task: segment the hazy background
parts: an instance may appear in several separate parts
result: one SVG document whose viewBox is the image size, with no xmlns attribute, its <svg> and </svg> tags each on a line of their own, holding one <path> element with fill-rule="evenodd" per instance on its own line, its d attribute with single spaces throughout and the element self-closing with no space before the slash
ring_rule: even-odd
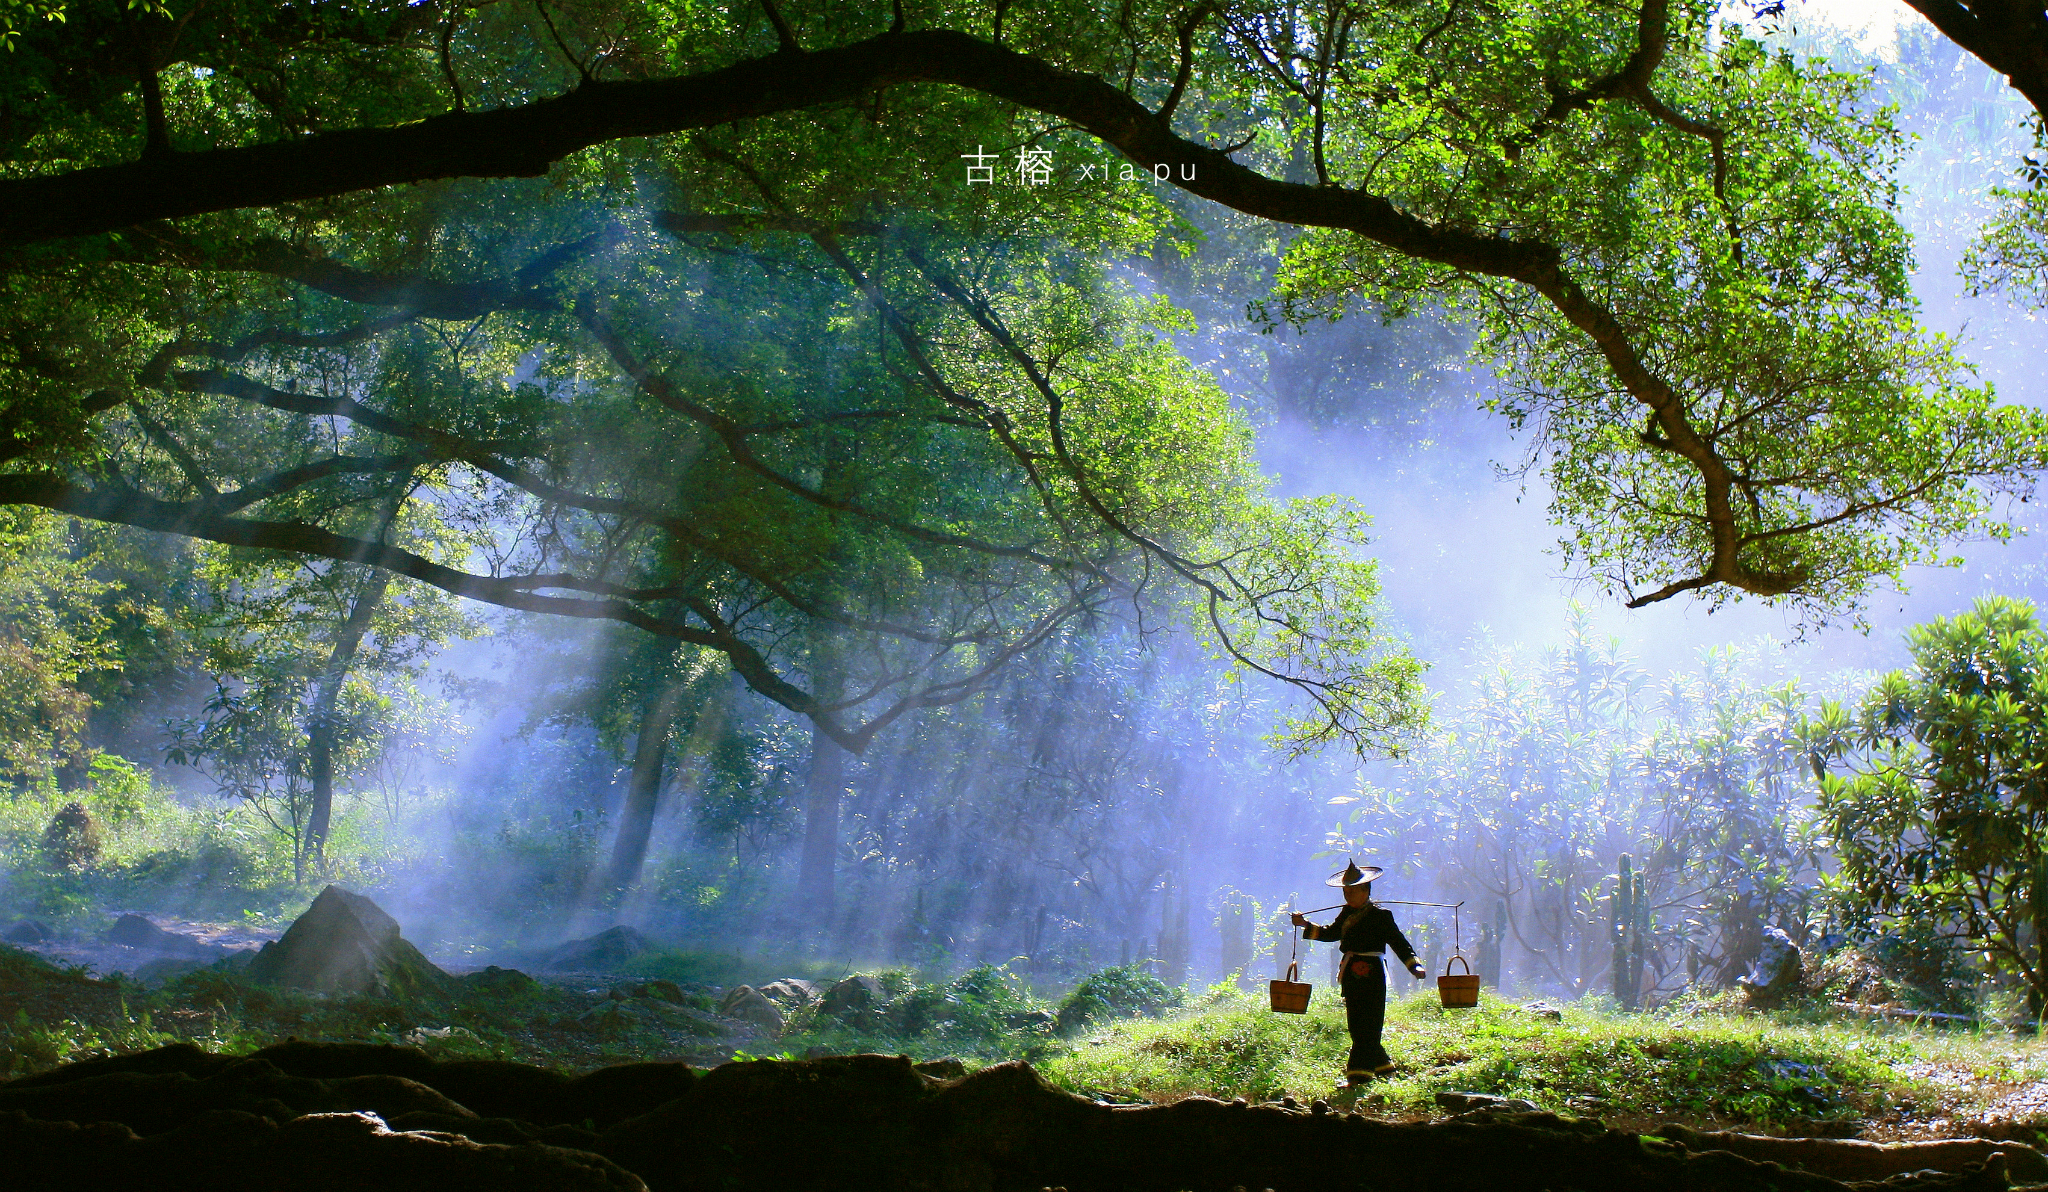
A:
<svg viewBox="0 0 2048 1192">
<path fill-rule="evenodd" d="M 1916 570 L 1868 603 L 1865 625 L 1800 626 L 1754 599 L 1721 607 L 1686 596 L 1631 613 L 1610 590 L 1562 573 L 1541 476 L 1515 474 L 1526 447 L 1483 408 L 1492 378 L 1463 359 L 1461 334 L 1422 315 L 1386 327 L 1368 310 L 1331 324 L 1263 331 L 1247 313 L 1263 282 L 1229 272 L 1230 219 L 1213 209 L 1186 209 L 1214 242 L 1194 263 L 1126 261 L 1132 283 L 1172 295 L 1197 315 L 1183 350 L 1213 371 L 1257 430 L 1259 455 L 1282 496 L 1341 493 L 1371 512 L 1389 621 L 1429 663 L 1439 725 L 1492 734 L 1496 755 L 1462 755 L 1436 738 L 1410 762 L 1360 763 L 1338 750 L 1290 761 L 1263 742 L 1283 697 L 1257 682 L 1235 687 L 1183 637 L 1141 640 L 1117 625 L 1040 648 L 973 701 L 895 725 L 847 769 L 838 905 L 821 913 L 794 884 L 809 728 L 748 691 L 733 689 L 704 750 L 677 745 L 641 886 L 619 901 L 595 897 L 589 885 L 623 799 L 631 738 L 606 740 L 573 703 L 630 629 L 471 610 L 495 631 L 442 651 L 426 678 L 449 721 L 355 785 L 336 838 L 334 878 L 373 892 L 432 955 L 447 963 L 521 962 L 527 951 L 624 922 L 679 948 L 944 971 L 995 962 L 1051 983 L 1106 965 L 1143 960 L 1172 980 L 1267 976 L 1289 900 L 1317 907 L 1332 895 L 1320 882 L 1352 850 L 1395 871 L 1381 895 L 1470 903 L 1461 941 L 1470 952 L 1478 923 L 1509 915 L 1522 942 L 1494 954 L 1499 977 L 1528 992 L 1587 993 L 1604 963 L 1601 917 L 1618 858 L 1670 835 L 1674 802 L 1712 821 L 1656 872 L 1671 980 L 1707 964 L 1725 981 L 1754 955 L 1762 925 L 1827 930 L 1811 891 L 1818 861 L 1798 841 L 1810 776 L 1785 748 L 1787 725 L 1810 694 L 1849 694 L 1874 671 L 1905 665 L 1904 630 L 1990 593 L 2048 597 L 2040 536 L 1961 545 L 1961 567 Z M 1966 293 L 1955 265 L 2028 140 L 2024 106 L 1997 77 L 1890 3 L 1797 5 L 1773 35 L 1892 85 L 1895 62 L 1918 80 L 1900 121 L 1921 138 L 1901 169 L 1927 325 L 1954 334 L 2005 399 L 2048 401 L 2048 348 L 2037 313 Z M 102 879 L 90 907 L 286 922 L 311 893 L 278 880 L 261 827 L 232 822 L 189 768 L 163 765 L 165 720 L 192 715 L 211 683 L 197 674 L 143 700 L 100 742 L 178 792 L 166 826 L 130 830 L 122 864 L 150 879 Z M 89 918 L 83 896 L 15 874 L 0 890 L 18 911 Z M 1449 946 L 1444 915 L 1403 912 L 1433 964 Z M 1488 891 L 1502 863 L 1551 875 L 1503 900 Z M 1592 717 L 1568 704 L 1596 673 L 1617 693 Z M 1798 699 L 1774 706 L 1767 689 L 1796 677 Z M 49 815 L 15 824 L 14 838 L 34 840 Z M 2031 505 L 2014 512 L 2023 528 L 2048 530 Z M 1606 765 L 1623 778 L 1557 777 Z M 1575 604 L 1586 611 L 1574 646 L 1566 634 Z M 1767 873 L 1789 881 L 1790 894 L 1756 884 Z"/>
</svg>

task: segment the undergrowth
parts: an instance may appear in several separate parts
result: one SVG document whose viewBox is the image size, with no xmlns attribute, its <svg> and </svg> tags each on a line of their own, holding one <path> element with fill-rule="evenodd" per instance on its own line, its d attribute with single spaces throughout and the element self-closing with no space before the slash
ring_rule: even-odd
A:
<svg viewBox="0 0 2048 1192">
<path fill-rule="evenodd" d="M 784 999 L 781 1031 L 745 1027 L 715 1015 L 720 989 L 700 979 L 734 974 L 731 959 L 678 952 L 651 953 L 622 984 L 579 988 L 493 968 L 437 984 L 423 996 L 333 998 L 250 985 L 229 964 L 182 975 L 155 989 L 54 966 L 14 949 L 0 948 L 0 1077 L 17 1076 L 68 1061 L 188 1040 L 215 1051 L 240 1055 L 289 1037 L 414 1044 L 445 1058 L 510 1058 L 572 1070 L 658 1057 L 711 1065 L 732 1057 L 879 1052 L 979 1064 L 1027 1059 L 1056 1084 L 1085 1095 L 1122 1101 L 1169 1101 L 1195 1094 L 1256 1101 L 1325 1099 L 1391 1118 L 1436 1116 L 1440 1092 L 1489 1094 L 1622 1125 L 1674 1120 L 1702 1127 L 1807 1133 L 1955 1133 L 1994 1096 L 2048 1076 L 2048 1046 L 2009 1033 L 1823 1018 L 1815 1004 L 1771 1015 L 1739 1012 L 1727 999 L 1685 1000 L 1652 1013 L 1622 1014 L 1597 999 L 1561 1009 L 1555 1021 L 1485 993 L 1477 1010 L 1446 1011 L 1428 994 L 1390 1005 L 1385 1041 L 1399 1069 L 1394 1077 L 1341 1096 L 1334 1086 L 1348 1046 L 1341 1001 L 1322 992 L 1306 1015 L 1281 1015 L 1227 984 L 1200 991 L 1172 989 L 1136 970 L 1093 973 L 1055 1002 L 1005 966 L 984 965 L 947 978 L 894 969 L 873 973 L 859 1002 Z"/>
<path fill-rule="evenodd" d="M 1432 995 L 1406 998 L 1390 1005 L 1385 1041 L 1399 1071 L 1345 1100 L 1366 1112 L 1395 1117 L 1436 1115 L 1438 1092 L 1474 1092 L 1524 1100 L 1544 1110 L 1611 1119 L 1663 1119 L 1752 1129 L 1842 1132 L 1853 1122 L 1937 1117 L 1965 1110 L 1972 1083 L 1981 1091 L 2020 1080 L 2048 1078 L 2048 1051 L 2008 1034 L 1918 1029 L 1896 1024 L 1818 1023 L 1703 1012 L 1696 1005 L 1634 1016 L 1567 1007 L 1555 1022 L 1486 994 L 1477 1010 L 1444 1010 Z M 1348 1044 L 1341 1001 L 1319 996 L 1307 1015 L 1282 1015 L 1235 991 L 1214 990 L 1196 1013 L 1164 1022 L 1124 1021 L 1102 1026 L 1043 1068 L 1049 1078 L 1070 1090 L 1117 1099 L 1170 1100 L 1194 1094 L 1254 1100 L 1335 1098 Z M 1915 1064 L 1954 1067 L 1942 1083 L 1910 1070 Z"/>
<path fill-rule="evenodd" d="M 791 1009 L 781 1043 L 798 1053 L 812 1051 L 838 1054 L 873 1052 L 909 1054 L 918 1059 L 954 1058 L 982 1062 L 1011 1059 L 1043 1060 L 1053 1053 L 1054 1006 L 1034 993 L 1024 979 L 1004 966 L 982 964 L 952 979 L 923 980 L 907 970 L 887 970 L 873 975 L 883 992 L 871 1005 L 827 1015 L 822 1000 Z"/>
</svg>

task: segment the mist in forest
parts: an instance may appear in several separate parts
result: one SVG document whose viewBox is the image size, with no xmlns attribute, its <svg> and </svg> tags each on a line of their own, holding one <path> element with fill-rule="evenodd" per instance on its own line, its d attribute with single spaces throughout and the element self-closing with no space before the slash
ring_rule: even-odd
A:
<svg viewBox="0 0 2048 1192">
<path fill-rule="evenodd" d="M 808 729 L 733 685 L 712 728 L 677 735 L 643 883 L 620 902 L 592 904 L 589 874 L 606 849 L 631 766 L 630 738 L 549 720 L 546 701 L 604 646 L 605 630 L 574 626 L 537 651 L 527 629 L 455 648 L 442 660 L 472 685 L 464 742 L 421 786 L 446 792 L 410 820 L 423 864 L 391 874 L 386 895 L 422 936 L 454 949 L 540 944 L 625 921 L 679 946 L 751 956 L 803 956 L 848 967 L 896 964 L 947 970 L 994 962 L 1045 982 L 1135 960 L 1173 981 L 1265 976 L 1285 962 L 1284 909 L 1333 902 L 1321 879 L 1351 856 L 1387 867 L 1380 897 L 1465 906 L 1398 908 L 1412 936 L 1437 968 L 1456 946 L 1513 989 L 1573 995 L 1597 990 L 1609 963 L 1606 915 L 1624 855 L 1652 885 L 1663 936 L 1653 982 L 1732 981 L 1753 960 L 1763 927 L 1829 931 L 1810 884 L 1825 862 L 1800 841 L 1811 784 L 1788 741 L 1791 720 L 1821 696 L 1852 696 L 1873 673 L 1905 664 L 1904 629 L 1990 593 L 2042 594 L 2038 539 L 1965 544 L 1962 567 L 1909 572 L 1906 591 L 1872 599 L 1865 624 L 1806 628 L 1753 600 L 1716 608 L 1688 597 L 1630 612 L 1601 584 L 1561 573 L 1541 476 L 1516 473 L 1520 448 L 1502 419 L 1481 409 L 1492 379 L 1463 361 L 1460 334 L 1419 316 L 1383 327 L 1372 315 L 1263 332 L 1223 300 L 1140 268 L 1132 276 L 1197 311 L 1203 328 L 1181 346 L 1209 365 L 1257 427 L 1260 459 L 1283 495 L 1344 494 L 1371 512 L 1388 618 L 1430 663 L 1438 731 L 1457 729 L 1458 745 L 1420 742 L 1408 760 L 1359 762 L 1338 749 L 1291 760 L 1263 741 L 1282 695 L 1254 684 L 1224 685 L 1219 665 L 1184 637 L 1111 622 L 1037 650 L 972 701 L 900 724 L 844 765 L 836 886 L 829 904 L 796 884 L 811 744 Z M 1969 337 L 1983 376 L 2008 397 L 2041 400 L 2041 351 L 2032 318 L 1994 298 L 1970 299 L 1954 276 L 1968 228 L 1921 205 L 1919 282 L 1930 325 Z M 1994 93 L 1988 73 L 1970 61 L 1962 90 Z"/>
<path fill-rule="evenodd" d="M 1139 262 L 1127 276 L 1195 312 L 1180 348 L 1210 370 L 1257 432 L 1257 457 L 1282 497 L 1341 494 L 1370 512 L 1386 622 L 1428 663 L 1435 722 L 1400 758 L 1358 759 L 1339 745 L 1293 757 L 1267 739 L 1292 697 L 1254 677 L 1236 681 L 1198 640 L 1131 612 L 1084 621 L 1021 655 L 970 699 L 903 717 L 856 754 L 816 742 L 808 724 L 715 667 L 688 671 L 663 709 L 627 688 L 637 629 L 492 611 L 430 661 L 421 698 L 441 710 L 343 792 L 333 877 L 373 893 L 432 957 L 452 967 L 504 962 L 623 923 L 665 946 L 831 970 L 899 966 L 943 974 L 994 963 L 1049 987 L 1108 966 L 1141 963 L 1172 984 L 1277 977 L 1292 949 L 1285 913 L 1339 902 L 1323 880 L 1351 858 L 1387 869 L 1374 893 L 1397 904 L 1397 916 L 1435 972 L 1460 951 L 1493 983 L 1528 994 L 1586 995 L 1611 989 L 1613 894 L 1639 881 L 1655 917 L 1648 989 L 1735 980 L 1755 960 L 1767 927 L 1811 939 L 1839 929 L 1816 881 L 1830 861 L 1810 843 L 1811 773 L 1795 739 L 1797 720 L 1823 698 L 1853 698 L 1876 672 L 1905 665 L 1904 630 L 1990 593 L 2048 597 L 2038 537 L 1963 545 L 1961 567 L 1909 571 L 1906 591 L 1872 598 L 1865 623 L 1806 628 L 1755 600 L 1718 607 L 1688 596 L 1629 612 L 1612 589 L 1562 569 L 1545 486 L 1502 417 L 1484 410 L 1494 378 L 1465 359 L 1465 333 L 1424 311 L 1385 325 L 1369 310 L 1333 323 L 1260 327 L 1239 292 Z M 2002 397 L 2048 401 L 2048 358 L 2034 313 L 1966 293 L 1955 275 L 1972 219 L 1934 196 L 1909 204 L 1927 324 L 1957 334 Z M 164 724 L 195 715 L 208 687 L 198 680 L 167 689 L 107 736 L 108 748 L 154 763 L 165 758 Z M 608 868 L 635 780 L 655 799 L 644 864 L 622 885 Z M 1975 59 L 1959 63 L 1950 96 L 1965 123 L 2020 109 Z M 160 770 L 190 808 L 221 800 L 188 766 Z M 801 881 L 803 852 L 830 848 L 830 886 Z M 1908 161 L 1909 179 L 1939 174 L 1931 157 Z"/>
</svg>

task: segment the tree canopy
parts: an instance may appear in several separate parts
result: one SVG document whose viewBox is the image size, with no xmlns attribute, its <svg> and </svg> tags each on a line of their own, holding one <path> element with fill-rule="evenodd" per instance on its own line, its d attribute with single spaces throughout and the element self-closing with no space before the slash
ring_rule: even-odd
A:
<svg viewBox="0 0 2048 1192">
<path fill-rule="evenodd" d="M 1416 665 L 1376 624 L 1357 514 L 1331 502 L 1274 504 L 1251 467 L 1247 434 L 1212 381 L 1172 349 L 1185 321 L 1114 264 L 1177 251 L 1188 235 L 1163 188 L 1311 231 L 1289 251 L 1276 297 L 1291 316 L 1443 306 L 1472 320 L 1550 487 L 1570 558 L 1633 602 L 1758 595 L 1828 619 L 1965 533 L 2002 532 L 1991 499 L 2027 490 L 2048 446 L 2042 414 L 1997 403 L 1946 342 L 1916 326 L 1908 241 L 1889 209 L 1898 138 L 1859 80 L 1770 51 L 1703 4 L 1649 0 L 1625 15 L 1595 4 L 952 4 L 779 8 L 772 4 L 130 4 L 10 5 L 10 68 L 0 86 L 0 501 L 390 572 L 501 607 L 616 620 L 722 653 L 749 684 L 853 749 L 908 710 L 954 701 L 1059 628 L 1145 594 L 1179 605 L 1236 665 L 1293 683 L 1310 701 L 1295 737 L 1391 749 L 1417 721 Z M 962 156 L 1044 151 L 1042 185 L 975 185 Z M 391 500 L 422 528 L 394 537 Z"/>
</svg>

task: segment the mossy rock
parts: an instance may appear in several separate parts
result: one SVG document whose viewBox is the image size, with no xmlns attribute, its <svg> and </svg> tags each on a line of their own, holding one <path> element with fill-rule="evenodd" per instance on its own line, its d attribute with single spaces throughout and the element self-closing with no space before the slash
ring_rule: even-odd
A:
<svg viewBox="0 0 2048 1192">
<path fill-rule="evenodd" d="M 445 988 L 451 979 L 401 936 L 399 924 L 368 898 L 330 884 L 279 940 L 266 944 L 250 964 L 245 975 L 252 982 L 335 994 L 372 994 L 404 999 Z"/>
</svg>

